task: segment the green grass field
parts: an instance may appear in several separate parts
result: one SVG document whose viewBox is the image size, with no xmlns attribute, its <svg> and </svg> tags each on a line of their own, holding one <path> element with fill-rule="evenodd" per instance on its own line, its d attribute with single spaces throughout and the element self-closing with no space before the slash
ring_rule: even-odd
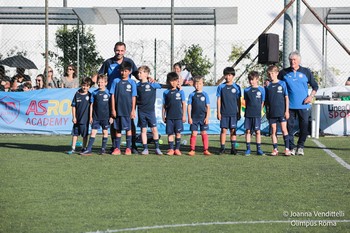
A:
<svg viewBox="0 0 350 233">
<path fill-rule="evenodd" d="M 312 139 L 308 138 L 304 156 L 283 157 L 257 156 L 242 157 L 245 148 L 243 136 L 238 138 L 240 155 L 215 155 L 208 157 L 199 154 L 194 157 L 184 156 L 157 156 L 153 154 L 147 156 L 135 155 L 127 156 L 97 155 L 82 157 L 78 155 L 67 155 L 63 152 L 69 149 L 71 136 L 0 135 L 0 232 L 91 232 L 112 230 L 109 232 L 133 232 L 128 228 L 138 228 L 138 232 L 289 232 L 350 232 L 350 222 L 327 222 L 304 222 L 304 220 L 350 220 L 350 171 L 341 165 L 314 144 Z M 333 137 L 319 140 L 345 161 L 350 162 L 350 146 L 348 137 Z M 340 217 L 317 217 L 314 211 L 322 212 L 335 211 L 340 213 Z M 267 152 L 271 152 L 270 138 L 263 138 L 263 149 Z M 219 147 L 218 136 L 210 135 L 210 147 Z M 101 142 L 99 137 L 94 144 L 97 153 Z M 312 214 L 306 217 L 290 216 L 290 214 Z M 188 145 L 182 147 L 184 153 L 189 149 Z M 318 226 L 305 227 L 306 223 Z M 158 229 L 146 228 L 158 225 Z M 201 145 L 199 136 L 197 145 Z M 167 145 L 162 145 L 163 152 Z"/>
</svg>

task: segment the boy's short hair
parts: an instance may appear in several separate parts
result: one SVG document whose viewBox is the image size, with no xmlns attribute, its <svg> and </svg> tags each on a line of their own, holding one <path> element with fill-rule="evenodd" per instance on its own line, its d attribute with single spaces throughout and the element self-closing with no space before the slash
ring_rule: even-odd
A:
<svg viewBox="0 0 350 233">
<path fill-rule="evenodd" d="M 120 64 L 120 70 L 122 71 L 123 70 L 127 70 L 131 71 L 132 69 L 132 64 L 130 62 L 124 61 Z"/>
<path fill-rule="evenodd" d="M 235 71 L 233 67 L 226 67 L 223 71 L 223 75 L 233 74 L 231 75 L 235 76 Z"/>
<path fill-rule="evenodd" d="M 82 85 L 87 84 L 90 88 L 92 84 L 92 82 L 91 78 L 87 77 L 86 77 L 82 79 L 81 84 Z"/>
<path fill-rule="evenodd" d="M 248 80 L 259 79 L 259 77 L 260 77 L 258 72 L 256 71 L 251 71 L 248 75 Z"/>
<path fill-rule="evenodd" d="M 145 66 L 140 66 L 138 69 L 139 72 L 141 70 L 147 73 L 150 73 L 150 68 L 148 66 L 144 65 Z"/>
<path fill-rule="evenodd" d="M 23 85 L 23 87 L 27 87 L 28 89 L 32 89 L 32 84 L 29 82 L 24 82 Z"/>
<path fill-rule="evenodd" d="M 192 78 L 194 84 L 202 80 L 204 83 L 204 78 L 201 76 L 196 76 Z"/>
<path fill-rule="evenodd" d="M 178 74 L 175 72 L 169 72 L 167 75 L 167 84 L 170 84 L 171 81 L 178 80 L 179 78 Z"/>
<path fill-rule="evenodd" d="M 107 76 L 103 74 L 99 74 L 97 78 L 97 82 L 96 80 L 97 83 L 100 79 L 103 79 L 106 83 L 107 81 Z"/>
<path fill-rule="evenodd" d="M 271 65 L 267 68 L 267 72 L 279 72 L 279 68 L 275 65 Z"/>
</svg>

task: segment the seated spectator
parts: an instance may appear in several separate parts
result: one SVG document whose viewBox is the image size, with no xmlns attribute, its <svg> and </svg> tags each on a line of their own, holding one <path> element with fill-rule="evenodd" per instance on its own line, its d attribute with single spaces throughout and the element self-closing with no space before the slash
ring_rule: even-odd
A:
<svg viewBox="0 0 350 233">
<path fill-rule="evenodd" d="M 31 91 L 32 89 L 32 84 L 29 82 L 25 82 L 23 85 L 22 91 L 23 90 L 24 92 L 28 91 Z"/>
<path fill-rule="evenodd" d="M 34 86 L 34 90 L 44 89 L 45 87 L 44 79 L 44 75 L 41 74 L 37 75 L 37 76 L 35 80 L 36 86 Z"/>
<path fill-rule="evenodd" d="M 11 79 L 7 76 L 2 76 L 4 77 L 0 77 L 0 91 L 4 91 L 6 92 L 11 91 L 10 86 L 11 88 Z"/>
<path fill-rule="evenodd" d="M 61 87 L 66 88 L 78 88 L 79 86 L 79 78 L 77 77 L 76 70 L 75 66 L 71 65 L 70 64 L 67 68 L 66 72 L 63 78 L 62 79 L 62 83 Z"/>
<path fill-rule="evenodd" d="M 47 85 L 46 88 L 59 88 L 60 86 L 60 80 L 59 82 L 58 78 L 54 77 L 53 72 L 53 71 L 52 67 L 48 66 L 48 70 L 46 79 L 44 79 Z M 44 75 L 46 75 L 46 68 L 44 71 Z"/>
<path fill-rule="evenodd" d="M 30 76 L 25 74 L 25 69 L 23 68 L 16 68 L 17 75 L 23 76 L 23 81 L 31 81 L 31 80 Z"/>
</svg>

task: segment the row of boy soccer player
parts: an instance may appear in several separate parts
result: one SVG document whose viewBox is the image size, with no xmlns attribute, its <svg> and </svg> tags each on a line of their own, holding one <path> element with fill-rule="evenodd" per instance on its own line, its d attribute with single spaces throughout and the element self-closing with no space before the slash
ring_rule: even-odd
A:
<svg viewBox="0 0 350 233">
<path fill-rule="evenodd" d="M 141 129 L 142 140 L 144 148 L 142 154 L 148 154 L 147 135 L 147 126 L 151 127 L 156 149 L 156 154 L 162 154 L 159 148 L 159 136 L 157 130 L 154 106 L 156 93 L 156 89 L 162 88 L 159 83 L 149 83 L 147 79 L 150 71 L 146 65 L 139 68 L 139 74 L 141 81 L 137 84 L 128 77 L 131 72 L 131 64 L 127 62 L 121 64 L 122 79 L 114 79 L 110 94 L 106 89 L 106 77 L 100 75 L 97 81 L 99 88 L 91 94 L 89 99 L 89 79 L 83 80 L 82 87 L 76 94 L 72 102 L 73 124 L 73 132 L 72 149 L 69 154 L 73 153 L 75 149 L 75 143 L 79 135 L 83 135 L 83 149 L 86 145 L 88 125 L 92 123 L 92 132 L 86 150 L 80 154 L 90 156 L 97 131 L 101 126 L 103 131 L 102 148 L 100 153 L 104 155 L 108 137 L 108 128 L 112 121 L 116 132 L 116 139 L 113 143 L 114 150 L 111 154 L 120 155 L 121 130 L 126 130 L 126 147 L 125 154 L 131 154 L 131 119 L 135 117 L 136 97 L 137 95 L 138 116 L 139 120 L 138 125 Z M 226 131 L 230 129 L 231 154 L 237 154 L 236 145 L 236 125 L 241 115 L 240 111 L 241 107 L 240 100 L 241 88 L 233 81 L 235 74 L 234 68 L 228 67 L 223 71 L 226 82 L 218 86 L 217 93 L 218 118 L 220 122 L 220 141 L 221 145 L 220 154 L 225 153 Z M 166 124 L 166 130 L 169 146 L 168 155 L 181 155 L 180 147 L 181 143 L 181 133 L 183 129 L 183 124 L 186 120 L 186 106 L 184 92 L 178 86 L 178 75 L 172 72 L 167 75 L 168 90 L 163 93 L 163 108 L 162 112 L 163 120 Z M 209 127 L 209 97 L 203 90 L 203 77 L 195 77 L 194 82 L 195 91 L 189 95 L 187 112 L 191 131 L 190 148 L 189 156 L 195 155 L 195 147 L 198 128 L 201 132 L 204 149 L 203 155 L 210 155 L 207 131 Z M 288 96 L 285 83 L 277 79 L 278 69 L 275 65 L 267 68 L 271 83 L 267 88 L 267 104 L 271 116 L 270 121 L 272 132 L 273 150 L 272 155 L 277 155 L 276 123 L 280 121 L 286 148 L 285 155 L 290 155 L 288 143 L 288 133 L 286 129 L 286 118 L 288 118 Z M 265 89 L 258 86 L 259 76 L 257 72 L 251 72 L 248 77 L 251 86 L 244 90 L 244 98 L 246 102 L 245 122 L 247 150 L 244 155 L 250 155 L 251 132 L 255 130 L 257 145 L 257 154 L 262 156 L 260 131 L 261 119 L 261 112 L 265 99 Z M 91 112 L 88 121 L 86 115 L 78 113 Z M 111 114 L 107 114 L 109 110 L 109 99 L 111 99 Z M 89 110 L 86 106 L 90 106 Z"/>
</svg>

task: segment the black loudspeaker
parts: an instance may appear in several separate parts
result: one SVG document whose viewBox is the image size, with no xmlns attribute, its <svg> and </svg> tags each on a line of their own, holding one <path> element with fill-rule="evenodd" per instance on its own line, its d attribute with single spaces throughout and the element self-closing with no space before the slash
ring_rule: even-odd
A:
<svg viewBox="0 0 350 233">
<path fill-rule="evenodd" d="M 268 33 L 270 34 L 261 34 L 259 37 L 259 46 L 258 63 L 263 64 L 269 64 L 278 63 L 279 61 L 279 36 L 276 34 Z"/>
</svg>

